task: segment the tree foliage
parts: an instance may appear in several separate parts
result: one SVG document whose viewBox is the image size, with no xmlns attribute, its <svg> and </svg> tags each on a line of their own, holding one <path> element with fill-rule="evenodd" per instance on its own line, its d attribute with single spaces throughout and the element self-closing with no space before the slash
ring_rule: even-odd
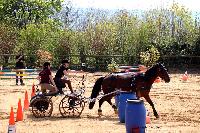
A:
<svg viewBox="0 0 200 133">
<path fill-rule="evenodd" d="M 38 0 L 33 1 L 31 0 L 1 0 L 0 5 L 0 18 L 3 23 L 1 28 L 0 28 L 2 36 L 1 37 L 9 35 L 9 39 L 2 41 L 0 45 L 4 46 L 5 44 L 10 47 L 7 50 L 9 54 L 23 50 L 27 55 L 28 61 L 30 64 L 39 60 L 40 56 L 37 55 L 38 50 L 48 52 L 52 57 L 52 61 L 54 65 L 58 65 L 63 58 L 70 58 L 73 64 L 84 63 L 91 64 L 101 68 L 100 64 L 112 64 L 112 59 L 118 64 L 134 64 L 143 63 L 149 65 L 156 62 L 160 56 L 189 55 L 199 55 L 200 39 L 200 22 L 198 18 L 194 18 L 189 10 L 182 6 L 174 2 L 170 9 L 155 9 L 146 11 L 139 14 L 133 11 L 121 10 L 114 12 L 97 9 L 80 10 L 73 8 L 73 5 L 64 5 L 61 11 L 61 0 L 46 1 Z M 86 55 L 96 55 L 95 57 L 86 58 Z M 108 56 L 104 58 L 97 57 L 97 55 L 103 55 Z M 109 57 L 109 55 L 120 55 L 113 57 Z M 148 62 L 143 60 L 148 57 Z M 70 55 L 77 55 L 71 58 Z"/>
<path fill-rule="evenodd" d="M 0 23 L 0 48 L 1 46 L 0 50 L 0 54 L 8 54 L 6 55 L 12 54 L 15 47 L 17 43 L 17 32 L 16 28 L 3 23 Z M 1 62 L 5 62 L 7 65 L 9 57 L 10 56 L 4 56 L 2 60 L 0 59 Z M 2 61 L 3 60 L 5 61 Z"/>
<path fill-rule="evenodd" d="M 61 9 L 61 4 L 62 0 L 21 0 L 1 0 L 0 3 L 0 20 L 6 22 L 11 23 L 21 28 L 22 27 L 29 23 L 38 23 L 43 21 L 47 19 L 51 15 L 53 15 L 56 11 L 60 11 Z"/>
<path fill-rule="evenodd" d="M 13 52 L 13 48 L 14 50 L 17 40 L 17 33 L 16 28 L 3 23 L 1 23 L 0 26 L 0 45 L 1 49 L 0 50 L 0 54 L 12 54 Z"/>
</svg>

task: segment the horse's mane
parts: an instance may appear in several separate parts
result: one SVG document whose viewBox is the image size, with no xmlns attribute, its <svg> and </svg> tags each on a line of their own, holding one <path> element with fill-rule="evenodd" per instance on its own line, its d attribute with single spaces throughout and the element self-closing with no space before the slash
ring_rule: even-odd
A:
<svg viewBox="0 0 200 133">
<path fill-rule="evenodd" d="M 150 68 L 145 72 L 145 75 L 146 79 L 152 78 L 152 77 L 156 75 L 155 73 L 157 68 L 158 68 L 160 64 L 158 63 L 156 64 Z"/>
</svg>

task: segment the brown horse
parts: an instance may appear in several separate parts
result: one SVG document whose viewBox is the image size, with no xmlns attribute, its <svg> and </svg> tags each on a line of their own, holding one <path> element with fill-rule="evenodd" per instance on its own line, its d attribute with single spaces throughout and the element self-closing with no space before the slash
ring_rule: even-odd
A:
<svg viewBox="0 0 200 133">
<path fill-rule="evenodd" d="M 102 97 L 99 101 L 99 106 L 98 113 L 100 114 L 102 113 L 101 106 L 105 100 L 106 101 L 112 106 L 112 107 L 116 112 L 117 107 L 116 106 L 112 104 L 111 100 L 116 94 L 117 93 L 112 93 L 113 92 L 117 90 L 124 91 L 136 92 L 137 97 L 144 97 L 146 100 L 152 107 L 154 114 L 154 115 L 157 119 L 159 116 L 149 95 L 150 90 L 156 78 L 159 77 L 165 81 L 166 83 L 170 82 L 170 78 L 168 74 L 167 70 L 161 63 L 157 63 L 157 64 L 153 66 L 144 73 L 134 73 L 136 74 L 130 73 L 113 73 L 108 75 L 104 77 L 101 77 L 96 81 L 92 91 L 90 99 L 91 98 L 92 99 L 96 98 L 99 94 L 99 93 L 102 89 L 103 92 L 105 96 Z M 89 104 L 89 109 L 92 109 L 95 103 L 95 101 L 91 101 Z M 108 95 L 105 95 L 106 94 L 107 94 L 110 93 L 112 94 Z"/>
</svg>

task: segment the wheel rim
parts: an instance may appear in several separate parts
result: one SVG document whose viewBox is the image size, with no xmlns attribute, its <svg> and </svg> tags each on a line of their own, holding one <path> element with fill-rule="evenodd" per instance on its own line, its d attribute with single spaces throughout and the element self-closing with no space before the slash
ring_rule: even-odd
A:
<svg viewBox="0 0 200 133">
<path fill-rule="evenodd" d="M 81 114 L 84 108 L 85 104 L 81 99 L 75 97 L 71 97 L 65 96 L 61 101 L 59 105 L 59 110 L 62 116 L 65 117 L 80 117 Z"/>
<path fill-rule="evenodd" d="M 45 99 L 43 98 L 36 98 L 33 103 L 32 110 L 33 115 L 37 118 L 48 117 L 50 117 L 52 113 L 53 109 L 53 105 L 52 101 L 46 98 Z"/>
</svg>

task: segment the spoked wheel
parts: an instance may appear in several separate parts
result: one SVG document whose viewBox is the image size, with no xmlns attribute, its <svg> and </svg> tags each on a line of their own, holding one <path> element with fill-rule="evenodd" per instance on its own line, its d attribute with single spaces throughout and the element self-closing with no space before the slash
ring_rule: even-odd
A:
<svg viewBox="0 0 200 133">
<path fill-rule="evenodd" d="M 81 114 L 83 110 L 85 105 L 84 101 L 83 101 L 80 99 L 76 97 L 73 97 L 65 96 L 61 101 L 59 105 L 59 110 L 62 116 L 65 117 L 80 117 Z"/>
<path fill-rule="evenodd" d="M 51 116 L 53 109 L 53 104 L 51 100 L 45 97 L 46 98 L 38 98 L 34 99 L 34 101 L 32 103 L 32 112 L 33 114 L 36 118 L 49 117 Z"/>
</svg>

